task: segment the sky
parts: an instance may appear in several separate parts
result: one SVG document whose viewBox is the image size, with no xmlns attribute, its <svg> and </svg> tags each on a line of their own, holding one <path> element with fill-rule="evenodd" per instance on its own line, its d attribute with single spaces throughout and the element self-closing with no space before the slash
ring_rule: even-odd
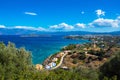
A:
<svg viewBox="0 0 120 80">
<path fill-rule="evenodd" d="M 45 31 L 81 31 L 100 32 L 104 32 L 119 31 L 120 29 L 120 0 L 0 0 L 0 29 L 4 28 L 7 29 L 24 29 L 28 30 Z"/>
</svg>

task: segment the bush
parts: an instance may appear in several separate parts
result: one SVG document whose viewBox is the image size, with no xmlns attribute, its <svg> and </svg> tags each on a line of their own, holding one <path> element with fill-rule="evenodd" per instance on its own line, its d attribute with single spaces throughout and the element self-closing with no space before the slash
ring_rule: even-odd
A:
<svg viewBox="0 0 120 80">
<path fill-rule="evenodd" d="M 3 43 L 1 41 L 0 46 L 0 79 L 6 80 L 10 79 L 12 80 L 24 77 L 26 74 L 28 72 L 33 69 L 31 60 L 31 56 L 30 52 L 27 51 L 23 48 L 19 48 L 21 49 L 16 48 L 14 44 L 9 42 L 7 46 Z"/>
<path fill-rule="evenodd" d="M 102 66 L 100 68 L 101 76 L 100 74 L 100 79 L 103 79 L 106 75 L 106 77 L 111 78 L 115 76 L 116 76 L 118 80 L 120 80 L 120 52 L 119 52 L 115 55 L 116 56 L 112 58 Z"/>
<path fill-rule="evenodd" d="M 86 57 L 85 53 L 81 53 L 83 54 L 80 54 L 79 58 L 80 60 L 84 60 Z"/>
<path fill-rule="evenodd" d="M 72 50 L 76 48 L 76 45 L 75 44 L 71 44 L 62 49 L 63 50 Z"/>
<path fill-rule="evenodd" d="M 77 59 L 73 59 L 73 63 L 72 61 L 73 64 L 77 64 L 78 60 Z"/>
</svg>

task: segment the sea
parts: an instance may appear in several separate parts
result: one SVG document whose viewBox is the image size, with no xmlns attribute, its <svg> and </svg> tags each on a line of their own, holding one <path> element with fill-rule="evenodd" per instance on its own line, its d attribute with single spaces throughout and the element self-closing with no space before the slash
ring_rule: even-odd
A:
<svg viewBox="0 0 120 80">
<path fill-rule="evenodd" d="M 64 36 L 66 35 L 50 35 L 44 36 L 46 35 L 42 36 L 44 35 L 40 36 L 34 36 L 30 37 L 32 36 L 28 36 L 12 35 L 0 35 L 0 42 L 4 42 L 7 46 L 8 42 L 12 42 L 15 43 L 16 47 L 18 48 L 23 47 L 27 50 L 31 52 L 32 56 L 32 60 L 33 64 L 42 64 L 45 59 L 51 55 L 56 53 L 60 51 L 63 47 L 68 45 L 71 44 L 81 44 L 89 42 L 88 40 L 77 40 L 65 39 Z"/>
</svg>

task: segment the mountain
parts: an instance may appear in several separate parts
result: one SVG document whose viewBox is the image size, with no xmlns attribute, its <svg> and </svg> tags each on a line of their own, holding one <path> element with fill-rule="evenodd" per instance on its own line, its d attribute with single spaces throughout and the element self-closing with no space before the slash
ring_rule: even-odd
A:
<svg viewBox="0 0 120 80">
<path fill-rule="evenodd" d="M 0 35 L 16 35 L 29 34 L 38 34 L 42 32 L 39 31 L 32 30 L 22 29 L 10 29 L 4 28 L 0 28 Z"/>
<path fill-rule="evenodd" d="M 110 34 L 115 35 L 120 35 L 120 31 L 113 31 L 115 32 L 111 32 Z"/>
<path fill-rule="evenodd" d="M 55 34 L 60 35 L 120 35 L 120 31 L 110 32 L 106 32 L 102 33 L 98 32 L 94 32 L 80 31 L 70 31 L 56 32 L 48 32 L 42 31 L 32 30 L 22 29 L 12 28 L 14 29 L 4 28 L 0 28 L 0 35 L 18 35 L 31 34 L 48 34 L 57 35 Z"/>
</svg>

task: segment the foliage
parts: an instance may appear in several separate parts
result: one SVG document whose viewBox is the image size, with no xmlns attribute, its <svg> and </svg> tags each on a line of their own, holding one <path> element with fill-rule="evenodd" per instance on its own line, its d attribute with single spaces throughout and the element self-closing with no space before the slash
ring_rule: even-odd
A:
<svg viewBox="0 0 120 80">
<path fill-rule="evenodd" d="M 73 59 L 73 64 L 77 64 L 78 60 L 79 59 Z"/>
<path fill-rule="evenodd" d="M 23 48 L 19 48 L 21 49 L 16 48 L 14 44 L 9 42 L 7 46 L 3 43 L 0 43 L 0 80 L 77 80 L 82 79 L 86 80 L 86 78 L 81 78 L 83 77 L 78 74 L 80 73 L 76 73 L 73 71 L 69 71 L 68 69 L 68 71 L 61 69 L 59 69 L 51 71 L 37 71 L 32 64 L 31 60 L 31 56 L 30 52 L 27 51 Z"/>
<path fill-rule="evenodd" d="M 41 71 L 36 70 L 32 63 L 31 58 L 31 53 L 27 51 L 23 48 L 16 48 L 14 44 L 9 42 L 6 46 L 4 43 L 0 42 L 0 80 L 99 80 L 98 78 L 99 72 L 96 70 L 89 69 L 80 67 L 77 67 L 74 69 L 67 70 L 59 69 L 49 71 L 45 70 Z M 117 78 L 120 79 L 119 77 L 120 75 L 120 53 L 117 54 L 117 55 L 108 62 L 103 65 L 100 69 L 101 74 L 100 75 L 100 79 L 107 80 L 111 79 L 112 80 L 117 80 Z M 72 45 L 67 49 L 71 49 L 76 48 L 74 47 L 76 46 Z M 84 55 L 83 56 L 84 58 Z"/>
<path fill-rule="evenodd" d="M 30 52 L 27 51 L 23 48 L 17 49 L 14 44 L 9 42 L 7 46 L 3 43 L 1 41 L 0 46 L 0 79 L 6 80 L 11 79 L 11 80 L 14 79 L 21 78 L 25 76 L 26 74 L 26 72 L 31 72 L 29 71 L 33 69 L 33 67 L 31 61 L 31 56 Z"/>
<path fill-rule="evenodd" d="M 79 73 L 79 75 L 82 75 L 80 76 L 85 77 L 89 80 L 98 80 L 99 72 L 97 70 L 89 68 L 86 68 L 82 66 L 79 66 L 75 68 L 74 71 L 75 73 Z"/>
<path fill-rule="evenodd" d="M 72 50 L 76 48 L 76 45 L 75 44 L 71 44 L 62 49 L 63 50 Z"/>
<path fill-rule="evenodd" d="M 86 57 L 85 53 L 80 53 L 79 59 L 82 60 L 84 60 Z"/>
<path fill-rule="evenodd" d="M 112 58 L 102 66 L 100 67 L 100 71 L 101 73 L 100 78 L 102 78 L 106 76 L 106 77 L 111 78 L 115 76 L 116 76 L 118 80 L 120 80 L 120 63 L 119 65 L 120 61 L 120 52 L 119 52 L 117 53 L 116 53 L 115 57 Z"/>
</svg>

